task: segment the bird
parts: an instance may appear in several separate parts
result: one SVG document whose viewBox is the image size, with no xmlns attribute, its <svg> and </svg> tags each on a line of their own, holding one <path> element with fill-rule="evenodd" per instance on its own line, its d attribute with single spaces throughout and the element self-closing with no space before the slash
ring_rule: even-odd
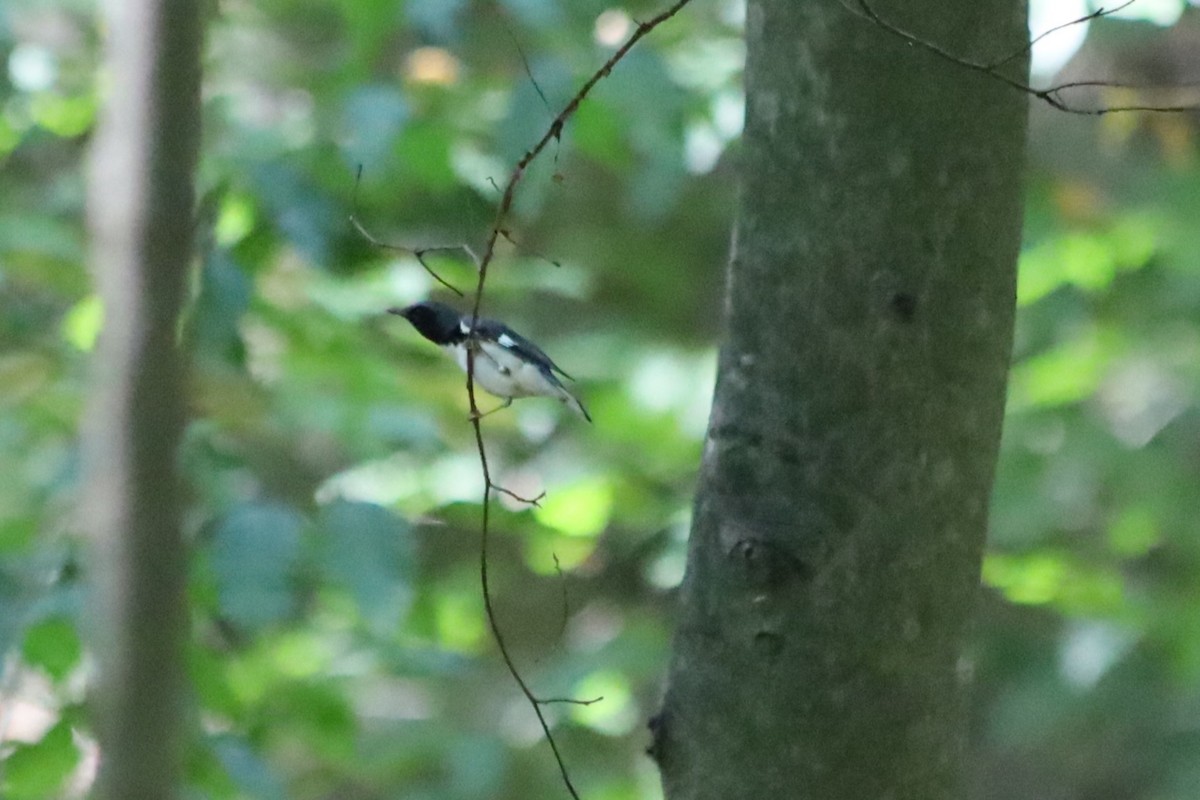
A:
<svg viewBox="0 0 1200 800">
<path fill-rule="evenodd" d="M 540 396 L 558 399 L 590 423 L 592 419 L 579 399 L 564 386 L 559 377 L 575 380 L 535 344 L 500 321 L 478 317 L 472 330 L 471 315 L 462 315 L 451 306 L 435 301 L 423 301 L 402 308 L 396 307 L 387 309 L 388 313 L 403 317 L 426 339 L 441 347 L 452 356 L 464 371 L 468 371 L 468 350 L 473 351 L 473 377 L 475 384 L 505 401 L 501 406 L 473 417 L 478 418 L 506 408 L 517 398 Z"/>
</svg>

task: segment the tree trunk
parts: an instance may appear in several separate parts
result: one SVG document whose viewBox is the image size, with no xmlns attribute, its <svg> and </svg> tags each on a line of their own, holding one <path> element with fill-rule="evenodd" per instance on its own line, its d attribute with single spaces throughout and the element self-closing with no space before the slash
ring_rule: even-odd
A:
<svg viewBox="0 0 1200 800">
<path fill-rule="evenodd" d="M 93 238 L 93 265 L 107 316 L 97 352 L 85 438 L 86 497 L 84 522 L 94 542 L 98 604 L 94 644 L 101 664 L 96 692 L 101 750 L 100 796 L 115 800 L 166 799 L 178 794 L 186 551 L 181 536 L 177 448 L 184 422 L 184 371 L 177 343 L 177 326 L 191 254 L 194 203 L 192 177 L 199 137 L 200 19 L 194 0 L 121 0 L 109 4 L 108 42 L 110 96 L 92 156 L 89 211 Z"/>
<path fill-rule="evenodd" d="M 740 219 L 728 275 L 725 338 L 702 468 L 669 685 L 652 752 L 659 759 L 668 800 L 806 797 L 816 800 L 947 800 L 961 797 L 964 763 L 964 688 L 959 652 L 977 588 L 989 497 L 1001 426 L 1014 309 L 1016 257 L 1019 243 L 1026 98 L 1016 91 L 901 42 L 837 2 L 750 0 L 747 16 L 747 104 Z M 953 52 L 983 61 L 1019 50 L 1027 39 L 1022 0 L 945 3 L 940 0 L 876 1 L 881 16 Z M 1021 78 L 1025 60 L 1010 64 Z"/>
</svg>

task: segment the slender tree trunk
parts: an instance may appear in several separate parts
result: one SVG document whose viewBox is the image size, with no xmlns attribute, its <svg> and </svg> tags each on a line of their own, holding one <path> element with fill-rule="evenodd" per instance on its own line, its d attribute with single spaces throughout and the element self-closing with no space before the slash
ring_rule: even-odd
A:
<svg viewBox="0 0 1200 800">
<path fill-rule="evenodd" d="M 194 203 L 192 177 L 199 137 L 200 19 L 195 0 L 111 0 L 107 19 L 110 95 L 92 156 L 90 207 L 94 269 L 107 316 L 96 357 L 85 444 L 87 490 L 84 522 L 92 536 L 96 556 L 97 632 L 93 642 L 100 658 L 100 681 L 96 691 L 101 749 L 100 796 L 114 800 L 159 800 L 176 796 L 179 785 L 182 649 L 184 625 L 185 551 L 180 532 L 180 496 L 176 454 L 184 421 L 184 373 L 176 332 L 191 254 Z"/>
<path fill-rule="evenodd" d="M 819 800 L 948 800 L 961 797 L 964 753 L 963 678 L 958 655 L 976 592 L 1003 407 L 1014 307 L 1026 102 L 1021 94 L 902 43 L 833 0 L 750 0 L 747 16 L 748 55 L 744 175 L 737 239 L 728 274 L 725 339 L 703 464 L 669 685 L 654 744 L 668 800 L 789 797 Z M 875 0 L 880 15 L 953 52 L 984 60 L 1018 50 L 1027 39 L 1023 1 Z"/>
</svg>

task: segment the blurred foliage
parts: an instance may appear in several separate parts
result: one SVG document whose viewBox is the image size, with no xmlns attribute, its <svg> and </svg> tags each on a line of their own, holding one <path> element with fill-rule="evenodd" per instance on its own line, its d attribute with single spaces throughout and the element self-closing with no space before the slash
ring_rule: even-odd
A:
<svg viewBox="0 0 1200 800">
<path fill-rule="evenodd" d="M 563 794 L 532 714 L 505 672 L 483 618 L 478 586 L 479 474 L 460 373 L 384 308 L 432 295 L 451 300 L 412 259 L 370 246 L 346 221 L 355 210 L 379 239 L 409 245 L 482 242 L 507 171 L 581 82 L 657 3 L 430 0 L 271 0 L 210 6 L 197 270 L 182 338 L 194 361 L 190 424 L 181 458 L 191 489 L 189 798 L 522 798 Z M 1035 108 L 1010 412 L 995 497 L 984 601 L 968 661 L 974 674 L 975 797 L 1186 800 L 1200 783 L 1200 482 L 1200 172 L 1194 115 L 1073 119 Z M 741 6 L 732 0 L 698 0 L 616 68 L 523 183 L 502 255 L 491 275 L 485 309 L 533 336 L 576 376 L 597 424 L 586 427 L 552 402 L 526 399 L 485 423 L 495 475 L 518 494 L 549 493 L 540 510 L 497 500 L 491 566 L 497 613 L 518 663 L 540 696 L 605 697 L 594 706 L 546 706 L 576 780 L 589 799 L 656 797 L 657 775 L 642 751 L 666 656 L 715 361 L 720 291 L 733 209 L 733 150 L 740 125 Z M 0 464 L 0 794 L 10 798 L 81 797 L 97 764 L 84 704 L 93 675 L 85 649 L 87 552 L 71 516 L 79 479 L 76 433 L 91 350 L 104 317 L 85 268 L 82 156 L 106 86 L 92 4 L 66 0 L 13 0 L 0 8 Z M 1135 63 L 1158 83 L 1200 75 L 1199 51 L 1161 45 L 1200 37 L 1199 11 L 1095 23 L 1077 57 L 1091 67 Z M 459 257 L 433 257 L 443 276 L 467 290 L 473 269 Z"/>
</svg>

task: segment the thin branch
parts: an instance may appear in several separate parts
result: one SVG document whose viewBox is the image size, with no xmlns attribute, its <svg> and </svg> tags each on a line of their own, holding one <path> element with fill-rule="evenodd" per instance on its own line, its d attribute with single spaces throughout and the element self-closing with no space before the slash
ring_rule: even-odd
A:
<svg viewBox="0 0 1200 800">
<path fill-rule="evenodd" d="M 358 218 L 358 193 L 362 175 L 362 164 L 357 169 L 352 202 L 352 211 L 348 221 L 366 241 L 378 248 L 412 255 L 437 282 L 460 297 L 464 297 L 464 293 L 440 276 L 425 260 L 425 255 L 429 253 L 457 251 L 465 252 L 478 267 L 479 259 L 471 248 L 466 244 L 439 245 L 416 248 L 384 242 L 377 238 L 368 231 Z"/>
<path fill-rule="evenodd" d="M 352 215 L 348 220 L 359 234 L 371 244 L 376 247 L 412 255 L 433 279 L 459 297 L 465 297 L 464 293 L 439 275 L 425 260 L 425 255 L 429 253 L 453 251 L 463 251 L 474 259 L 474 253 L 467 244 L 429 246 L 416 248 L 384 242 L 376 238 L 365 228 L 357 217 Z"/>
<path fill-rule="evenodd" d="M 543 90 L 534 75 L 530 64 L 523 49 L 513 31 L 506 24 L 505 28 L 520 58 L 525 72 L 537 94 L 542 101 L 548 113 L 553 113 L 549 102 Z"/>
<path fill-rule="evenodd" d="M 586 81 L 552 121 L 544 134 L 518 161 L 514 167 L 502 192 L 493 223 L 481 257 L 477 260 L 478 276 L 472 306 L 468 338 L 472 336 L 478 323 L 489 266 L 495 257 L 497 240 L 503 236 L 511 241 L 505 222 L 512 206 L 516 190 L 528 167 L 545 149 L 550 142 L 559 140 L 564 126 L 599 81 L 608 76 L 617 64 L 642 38 L 683 9 L 691 0 L 676 0 L 668 8 L 646 22 L 640 23 L 625 43 Z M 480 579 L 485 611 L 489 626 L 508 671 L 531 706 L 552 752 L 565 787 L 574 800 L 580 800 L 580 796 L 571 780 L 565 762 L 542 710 L 542 704 L 561 699 L 539 700 L 521 675 L 513 660 L 498 623 L 490 590 L 488 567 L 488 551 L 490 528 L 490 504 L 492 491 L 504 491 L 492 480 L 486 452 L 475 388 L 475 349 L 467 348 L 467 389 L 473 430 L 484 480 L 480 542 Z"/>
<path fill-rule="evenodd" d="M 557 268 L 561 268 L 562 264 L 560 261 L 549 257 L 538 251 L 527 248 L 518 242 L 513 237 L 510 231 L 502 228 L 499 232 L 500 236 L 514 246 L 517 250 L 522 251 L 538 259 L 543 260 Z"/>
<path fill-rule="evenodd" d="M 1082 80 L 1063 83 L 1044 91 L 1054 98 L 1046 101 L 1057 108 L 1066 102 L 1059 94 L 1063 91 L 1078 88 L 1090 87 L 1130 93 L 1169 94 L 1181 94 L 1190 91 L 1200 98 L 1200 83 L 1181 84 L 1173 87 L 1156 87 L 1095 80 Z M 1121 112 L 1190 113 L 1200 110 L 1200 99 L 1196 102 L 1166 105 L 1162 104 L 1134 103 L 1104 107 L 1099 109 L 1065 109 L 1072 113 L 1097 116 Z"/>
<path fill-rule="evenodd" d="M 604 700 L 604 696 L 600 696 L 586 700 L 581 700 L 572 698 L 560 697 L 556 697 L 540 699 L 536 701 L 539 704 L 568 704 L 582 706 L 589 706 Z"/>
<path fill-rule="evenodd" d="M 540 726 L 553 754 L 566 788 L 574 800 L 580 800 L 580 796 L 572 783 L 565 762 L 536 696 L 525 681 L 515 664 L 499 626 L 490 591 L 488 560 L 490 509 L 491 494 L 495 485 L 492 479 L 487 459 L 480 418 L 474 415 L 471 420 L 480 459 L 484 480 L 480 542 L 480 581 L 486 616 L 492 633 L 507 669 L 534 711 Z M 468 393 L 472 412 L 477 411 L 474 389 L 474 371 L 475 349 L 467 348 Z"/>
<path fill-rule="evenodd" d="M 1133 104 L 1095 108 L 1080 108 L 1072 105 L 1061 95 L 1066 90 L 1084 87 L 1096 87 L 1133 89 L 1137 87 L 1102 81 L 1076 81 L 1058 84 L 1040 90 L 1001 72 L 999 67 L 1028 51 L 1031 44 L 995 62 L 989 63 L 976 62 L 957 55 L 937 44 L 921 38 L 882 18 L 866 0 L 855 0 L 857 10 L 843 2 L 843 6 L 852 13 L 860 14 L 885 31 L 948 62 L 992 78 L 1012 88 L 1042 101 L 1061 112 L 1084 116 L 1101 116 L 1113 113 L 1142 111 L 1164 113 L 1179 113 L 1196 111 L 1200 106 L 1196 104 L 1158 106 L 1139 104 Z M 1035 39 L 1066 26 L 1109 15 L 1130 4 L 1130 0 L 1123 5 L 1107 10 L 1103 9 L 1073 22 L 1053 28 Z"/>
<path fill-rule="evenodd" d="M 560 642 L 565 639 L 569 618 L 569 602 L 566 579 L 559 558 L 556 553 L 552 553 L 552 556 L 556 572 L 560 582 L 561 590 L 562 610 L 560 631 L 557 638 Z"/>
<path fill-rule="evenodd" d="M 1102 6 L 1090 13 L 1074 20 L 1056 25 L 1044 31 L 1032 39 L 1024 46 L 1002 58 L 987 65 L 990 69 L 996 69 L 1029 52 L 1041 41 L 1052 34 L 1061 30 L 1118 13 L 1133 4 L 1137 0 L 1127 0 L 1119 5 L 1107 9 Z"/>
<path fill-rule="evenodd" d="M 517 502 L 534 507 L 540 508 L 540 501 L 545 498 L 546 492 L 544 491 L 532 498 L 527 498 L 516 493 L 498 484 L 492 483 L 491 488 L 497 492 L 505 495 Z"/>
<path fill-rule="evenodd" d="M 508 32 L 517 51 L 526 74 L 548 113 L 553 114 L 549 101 L 534 75 L 530 64 L 514 33 L 508 28 Z M 561 140 L 557 138 L 553 161 L 555 168 L 555 179 L 559 178 L 557 170 Z"/>
</svg>

